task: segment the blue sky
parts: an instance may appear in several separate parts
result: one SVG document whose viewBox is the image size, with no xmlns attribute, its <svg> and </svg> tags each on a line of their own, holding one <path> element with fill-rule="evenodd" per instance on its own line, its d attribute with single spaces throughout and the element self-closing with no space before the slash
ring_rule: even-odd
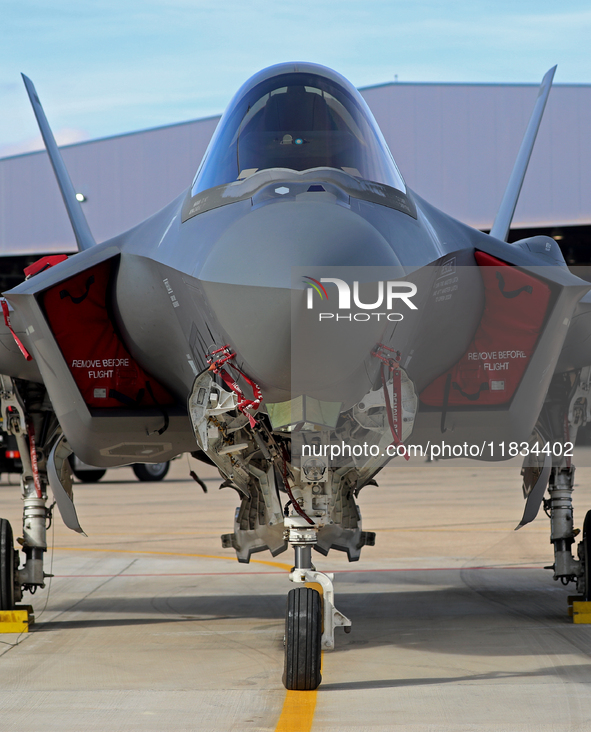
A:
<svg viewBox="0 0 591 732">
<path fill-rule="evenodd" d="M 267 0 L 90 0 L 75 2 L 68 0 L 0 0 L 0 157 L 41 147 L 36 127 L 20 77 L 21 70 L 32 78 L 59 142 L 64 143 L 122 133 L 220 113 L 238 87 L 257 70 L 280 61 L 311 60 L 332 67 L 360 86 L 399 81 L 486 82 L 539 82 L 547 68 L 558 63 L 555 83 L 591 83 L 591 6 L 588 1 L 570 0 L 563 2 L 519 0 L 416 0 L 300 0 L 291 3 Z"/>
</svg>

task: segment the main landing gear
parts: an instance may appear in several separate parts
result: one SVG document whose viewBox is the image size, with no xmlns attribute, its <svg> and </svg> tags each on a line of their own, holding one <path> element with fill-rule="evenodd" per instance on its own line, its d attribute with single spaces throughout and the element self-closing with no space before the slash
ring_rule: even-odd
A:
<svg viewBox="0 0 591 732">
<path fill-rule="evenodd" d="M 570 456 L 559 457 L 554 453 L 552 457 L 554 463 L 549 474 L 548 497 L 543 500 L 544 510 L 550 519 L 551 531 L 550 540 L 554 549 L 554 564 L 546 569 L 553 569 L 554 579 L 566 585 L 574 581 L 577 589 L 578 601 L 591 602 L 591 511 L 587 512 L 584 520 L 582 538 L 573 554 L 576 538 L 581 532 L 574 527 L 572 494 L 574 489 L 575 468 L 571 463 Z M 555 376 L 550 386 L 542 414 L 536 429 L 538 436 L 550 434 L 549 444 L 555 445 L 559 435 L 566 435 L 564 447 L 576 445 L 578 429 L 591 422 L 591 366 L 585 366 L 579 373 L 564 374 Z"/>
<path fill-rule="evenodd" d="M 577 548 L 577 558 L 573 557 L 572 548 L 579 530 L 574 528 L 572 500 L 575 470 L 574 466 L 568 467 L 552 467 L 548 488 L 549 498 L 544 500 L 544 509 L 550 518 L 551 528 L 550 540 L 553 545 L 555 561 L 549 569 L 554 569 L 554 579 L 565 585 L 575 581 L 578 594 L 586 601 L 591 601 L 591 511 L 587 512 L 583 526 L 583 538 Z"/>
<path fill-rule="evenodd" d="M 51 509 L 47 507 L 47 478 L 46 469 L 47 455 L 43 445 L 36 444 L 35 435 L 52 435 L 55 429 L 52 413 L 43 411 L 43 397 L 34 392 L 35 384 L 28 396 L 32 403 L 36 421 L 28 415 L 24 401 L 13 380 L 0 374 L 0 400 L 4 430 L 15 437 L 22 463 L 21 487 L 23 503 L 23 534 L 18 540 L 24 554 L 24 564 L 19 569 L 19 552 L 14 549 L 12 528 L 6 519 L 0 519 L 0 610 L 12 610 L 22 598 L 23 591 L 33 592 L 45 586 L 46 575 L 43 570 L 43 558 L 47 549 L 46 534 L 47 527 L 51 520 Z"/>
</svg>

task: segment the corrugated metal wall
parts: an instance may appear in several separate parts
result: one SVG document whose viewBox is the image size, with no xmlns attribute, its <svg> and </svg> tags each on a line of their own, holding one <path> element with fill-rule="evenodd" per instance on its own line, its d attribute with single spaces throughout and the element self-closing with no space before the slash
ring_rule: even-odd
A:
<svg viewBox="0 0 591 732">
<path fill-rule="evenodd" d="M 403 83 L 370 88 L 362 91 L 376 118 L 410 187 L 441 209 L 478 228 L 490 228 L 537 95 L 536 85 L 471 85 Z M 211 118 L 65 147 L 62 152 L 76 189 L 88 196 L 83 208 L 97 241 L 104 240 L 141 222 L 188 188 L 219 118 Z M 591 85 L 557 85 L 552 90 L 514 221 L 516 227 L 591 224 Z M 0 255 L 75 250 L 74 238 L 45 152 L 0 159 Z"/>
<path fill-rule="evenodd" d="M 364 91 L 364 95 L 382 129 L 408 185 L 439 208 L 477 228 L 490 228 L 500 202 L 538 93 L 538 87 L 527 85 L 478 85 L 395 84 Z M 512 226 L 524 228 L 591 223 L 591 85 L 555 85 L 551 91 Z"/>
<path fill-rule="evenodd" d="M 70 146 L 62 149 L 63 156 L 76 190 L 87 196 L 83 209 L 96 240 L 103 241 L 139 223 L 163 207 L 189 186 L 217 123 L 218 117 Z M 76 245 L 60 194 L 46 152 L 40 152 L 0 160 L 0 254 L 35 253 L 50 251 L 76 251 Z"/>
</svg>

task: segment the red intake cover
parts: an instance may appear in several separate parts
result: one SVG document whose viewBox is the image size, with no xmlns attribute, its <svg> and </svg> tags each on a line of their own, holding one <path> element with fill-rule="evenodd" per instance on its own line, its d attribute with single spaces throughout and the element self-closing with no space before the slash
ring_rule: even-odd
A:
<svg viewBox="0 0 591 732">
<path fill-rule="evenodd" d="M 446 400 L 449 406 L 463 406 L 500 405 L 508 402 L 513 396 L 532 355 L 547 311 L 551 291 L 545 283 L 483 252 L 475 252 L 475 260 L 480 267 L 485 293 L 485 302 L 483 315 L 468 350 L 454 366 L 424 389 L 420 396 L 422 403 L 431 406 L 443 406 Z"/>
<path fill-rule="evenodd" d="M 43 257 L 26 267 L 23 271 L 27 279 L 59 263 L 68 259 L 67 255 L 52 255 Z"/>
<path fill-rule="evenodd" d="M 44 292 L 43 303 L 49 325 L 85 402 L 89 407 L 117 407 L 128 406 L 138 408 L 149 406 L 170 404 L 174 401 L 170 394 L 142 369 L 131 356 L 117 334 L 107 304 L 112 262 L 106 261 L 80 273 Z"/>
</svg>

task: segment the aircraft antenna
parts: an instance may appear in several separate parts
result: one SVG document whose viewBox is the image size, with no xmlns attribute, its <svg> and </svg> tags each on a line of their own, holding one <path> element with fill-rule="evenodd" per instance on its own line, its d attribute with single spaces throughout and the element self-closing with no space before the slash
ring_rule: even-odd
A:
<svg viewBox="0 0 591 732">
<path fill-rule="evenodd" d="M 502 240 L 506 241 L 531 155 L 557 66 L 553 66 L 545 75 L 541 83 L 537 99 L 508 183 L 506 189 L 491 230 L 490 235 Z"/>
<path fill-rule="evenodd" d="M 80 204 L 76 197 L 76 193 L 61 154 L 57 145 L 32 81 L 25 75 L 21 74 L 51 163 L 76 239 L 79 251 L 88 249 L 96 244 Z"/>
</svg>

